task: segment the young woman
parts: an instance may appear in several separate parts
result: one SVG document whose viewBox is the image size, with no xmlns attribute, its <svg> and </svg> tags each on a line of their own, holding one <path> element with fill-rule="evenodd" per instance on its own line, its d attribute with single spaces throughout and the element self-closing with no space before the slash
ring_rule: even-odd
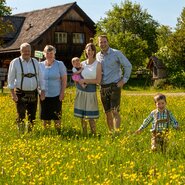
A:
<svg viewBox="0 0 185 185">
<path fill-rule="evenodd" d="M 81 119 L 83 134 L 86 135 L 87 133 L 87 121 L 89 122 L 92 134 L 96 134 L 96 128 L 95 119 L 99 118 L 99 113 L 97 97 L 96 90 L 96 85 L 100 83 L 101 81 L 102 74 L 101 69 L 101 65 L 96 59 L 96 49 L 94 44 L 92 43 L 88 43 L 85 48 L 85 50 L 86 60 L 82 62 L 83 71 L 82 72 L 84 79 L 81 79 L 76 85 L 76 95 L 74 109 L 74 116 L 82 118 Z M 83 83 L 87 84 L 86 88 L 82 88 L 81 84 L 85 84 Z"/>
</svg>

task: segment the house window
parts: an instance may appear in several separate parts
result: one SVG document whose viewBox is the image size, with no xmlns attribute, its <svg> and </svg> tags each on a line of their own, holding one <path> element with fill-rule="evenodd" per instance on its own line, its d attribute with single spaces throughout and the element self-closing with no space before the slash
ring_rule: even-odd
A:
<svg viewBox="0 0 185 185">
<path fill-rule="evenodd" d="M 59 43 L 57 44 L 63 43 L 67 43 L 67 33 L 65 32 L 55 32 L 55 43 Z"/>
<path fill-rule="evenodd" d="M 73 33 L 73 43 L 76 44 L 81 44 L 85 43 L 85 40 L 84 33 Z"/>
</svg>

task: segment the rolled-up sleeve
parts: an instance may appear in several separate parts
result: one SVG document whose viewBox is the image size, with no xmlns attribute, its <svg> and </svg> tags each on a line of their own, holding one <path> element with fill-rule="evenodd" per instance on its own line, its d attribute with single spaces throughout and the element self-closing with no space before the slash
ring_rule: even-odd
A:
<svg viewBox="0 0 185 185">
<path fill-rule="evenodd" d="M 8 88 L 10 89 L 14 89 L 15 87 L 16 72 L 15 65 L 15 60 L 11 61 L 8 72 Z"/>
<path fill-rule="evenodd" d="M 117 51 L 117 55 L 120 63 L 124 68 L 124 73 L 123 80 L 125 83 L 129 80 L 131 73 L 132 69 L 132 65 L 128 59 L 126 59 L 128 58 L 124 56 L 121 52 L 122 51 Z"/>
</svg>

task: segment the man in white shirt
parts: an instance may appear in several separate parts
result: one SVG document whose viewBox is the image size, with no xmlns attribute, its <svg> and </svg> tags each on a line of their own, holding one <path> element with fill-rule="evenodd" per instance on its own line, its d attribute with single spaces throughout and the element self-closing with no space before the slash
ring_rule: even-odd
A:
<svg viewBox="0 0 185 185">
<path fill-rule="evenodd" d="M 9 67 L 8 76 L 8 87 L 10 88 L 11 94 L 13 100 L 14 102 L 15 100 L 18 117 L 17 118 L 17 125 L 20 132 L 23 133 L 25 132 L 25 125 L 24 120 L 26 115 L 26 111 L 27 111 L 29 124 L 28 127 L 28 132 L 31 131 L 34 124 L 35 117 L 37 108 L 37 104 L 38 90 L 39 88 L 41 90 L 41 94 L 40 97 L 42 100 L 45 98 L 44 87 L 44 82 L 42 74 L 40 70 L 38 61 L 36 59 L 32 58 L 31 57 L 31 48 L 30 44 L 26 43 L 22 43 L 24 44 L 21 44 L 20 49 L 21 56 L 12 60 Z"/>
</svg>

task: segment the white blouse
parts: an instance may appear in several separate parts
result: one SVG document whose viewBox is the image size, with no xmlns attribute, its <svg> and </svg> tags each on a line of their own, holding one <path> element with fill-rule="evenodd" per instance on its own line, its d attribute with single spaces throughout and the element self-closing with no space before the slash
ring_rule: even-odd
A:
<svg viewBox="0 0 185 185">
<path fill-rule="evenodd" d="M 82 75 L 84 79 L 96 79 L 96 73 L 98 61 L 96 60 L 91 64 L 87 64 L 87 61 L 83 61 L 82 63 L 82 67 L 84 68 L 81 73 L 81 75 Z"/>
</svg>

